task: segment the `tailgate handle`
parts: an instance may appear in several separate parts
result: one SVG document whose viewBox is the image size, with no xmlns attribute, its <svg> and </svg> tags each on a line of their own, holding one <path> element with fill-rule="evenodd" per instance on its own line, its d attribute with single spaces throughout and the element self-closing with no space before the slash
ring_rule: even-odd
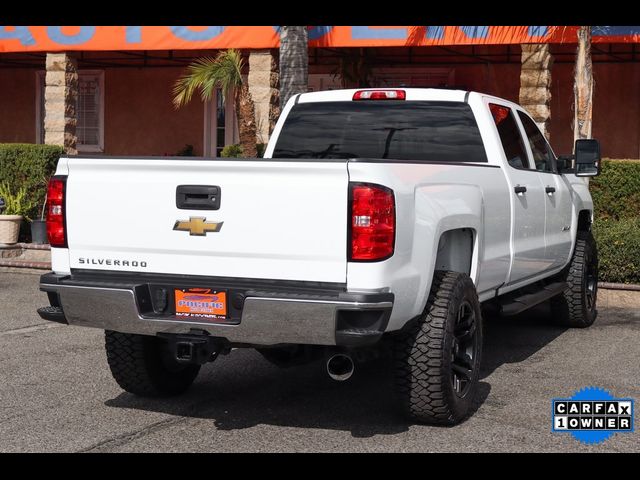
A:
<svg viewBox="0 0 640 480">
<path fill-rule="evenodd" d="M 176 205 L 178 209 L 207 210 L 218 210 L 220 207 L 221 190 L 219 186 L 193 185 L 179 185 L 176 190 Z"/>
</svg>

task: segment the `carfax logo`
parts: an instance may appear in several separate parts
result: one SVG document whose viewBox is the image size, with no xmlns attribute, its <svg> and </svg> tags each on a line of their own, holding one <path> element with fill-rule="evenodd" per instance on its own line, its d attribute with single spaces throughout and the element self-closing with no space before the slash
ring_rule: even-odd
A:
<svg viewBox="0 0 640 480">
<path fill-rule="evenodd" d="M 629 398 L 621 399 L 616 399 L 606 390 L 596 387 L 588 387 L 578 391 L 570 399 L 552 399 L 552 431 L 556 433 L 570 433 L 579 441 L 589 444 L 598 444 L 608 439 L 616 432 L 628 433 L 634 431 L 634 400 Z"/>
</svg>

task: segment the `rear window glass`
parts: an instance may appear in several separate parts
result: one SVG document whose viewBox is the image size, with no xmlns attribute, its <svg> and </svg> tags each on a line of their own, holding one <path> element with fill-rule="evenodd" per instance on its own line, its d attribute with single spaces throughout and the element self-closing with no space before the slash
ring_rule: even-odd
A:
<svg viewBox="0 0 640 480">
<path fill-rule="evenodd" d="M 274 150 L 273 158 L 316 158 L 337 159 L 360 158 L 445 162 L 488 162 L 478 127 L 470 107 L 466 103 L 452 102 L 401 101 L 350 101 L 340 102 L 301 103 L 294 106 L 286 119 Z"/>
</svg>

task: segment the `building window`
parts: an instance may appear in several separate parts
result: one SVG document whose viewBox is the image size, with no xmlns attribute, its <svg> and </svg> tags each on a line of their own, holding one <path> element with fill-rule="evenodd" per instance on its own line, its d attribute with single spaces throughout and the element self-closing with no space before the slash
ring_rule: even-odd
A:
<svg viewBox="0 0 640 480">
<path fill-rule="evenodd" d="M 79 71 L 78 97 L 76 106 L 77 120 L 76 134 L 77 138 L 77 148 L 79 152 L 102 152 L 104 148 L 104 71 Z M 38 143 L 44 143 L 45 132 L 44 125 L 45 107 L 44 103 L 45 93 L 45 72 L 41 71 L 38 75 L 38 99 L 36 103 L 38 111 L 37 120 L 38 118 L 37 133 Z"/>
<path fill-rule="evenodd" d="M 220 157 L 222 150 L 225 146 L 238 143 L 238 129 L 235 112 L 233 98 L 233 93 L 223 96 L 220 89 L 216 89 L 212 98 L 204 104 L 204 156 Z"/>
<path fill-rule="evenodd" d="M 225 114 L 225 103 L 222 96 L 220 89 L 216 89 L 216 115 L 217 119 L 216 126 L 216 152 L 215 157 L 220 157 L 222 150 L 225 146 L 225 131 L 226 127 Z"/>
</svg>

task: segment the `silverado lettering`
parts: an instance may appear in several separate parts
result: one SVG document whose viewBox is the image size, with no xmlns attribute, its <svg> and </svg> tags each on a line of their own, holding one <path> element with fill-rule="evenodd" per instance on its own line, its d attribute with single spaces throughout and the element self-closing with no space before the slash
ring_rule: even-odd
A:
<svg viewBox="0 0 640 480">
<path fill-rule="evenodd" d="M 114 260 L 110 259 L 92 258 L 88 258 L 78 257 L 78 263 L 82 265 L 95 265 L 118 266 L 127 266 L 136 267 L 147 268 L 147 262 L 145 261 Z"/>
</svg>

